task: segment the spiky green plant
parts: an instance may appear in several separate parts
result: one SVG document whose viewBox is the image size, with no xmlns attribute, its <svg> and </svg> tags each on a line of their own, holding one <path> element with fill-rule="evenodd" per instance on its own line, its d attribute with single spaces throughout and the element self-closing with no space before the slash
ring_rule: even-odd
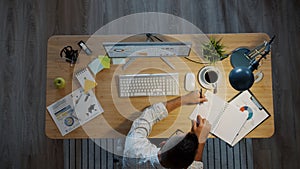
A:
<svg viewBox="0 0 300 169">
<path fill-rule="evenodd" d="M 218 40 L 217 40 L 213 37 L 211 37 L 209 42 L 207 44 L 203 44 L 203 57 L 208 61 L 213 64 L 218 61 L 225 59 L 225 58 L 229 56 L 225 55 L 224 55 L 225 53 L 225 49 L 224 51 L 225 46 L 221 43 L 222 38 Z"/>
</svg>

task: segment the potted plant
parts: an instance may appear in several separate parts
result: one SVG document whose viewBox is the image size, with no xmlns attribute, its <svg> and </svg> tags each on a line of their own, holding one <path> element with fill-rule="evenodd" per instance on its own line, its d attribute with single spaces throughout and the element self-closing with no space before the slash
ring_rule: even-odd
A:
<svg viewBox="0 0 300 169">
<path fill-rule="evenodd" d="M 217 40 L 213 37 L 211 37 L 209 42 L 205 44 L 203 44 L 203 55 L 204 59 L 208 61 L 209 63 L 213 64 L 218 61 L 222 60 L 228 57 L 228 55 L 224 55 L 225 51 L 224 49 L 225 47 L 221 42 L 222 38 L 218 40 Z"/>
<path fill-rule="evenodd" d="M 207 89 L 213 89 L 214 94 L 215 93 L 217 92 L 218 85 L 218 81 L 220 81 L 222 74 L 221 76 L 220 71 L 215 65 L 215 63 L 224 59 L 228 57 L 228 55 L 224 55 L 225 51 L 224 49 L 225 47 L 221 42 L 222 39 L 215 40 L 217 39 L 213 37 L 210 37 L 209 43 L 203 44 L 202 48 L 203 52 L 203 55 L 204 59 L 211 65 L 204 66 L 200 71 L 198 76 L 201 86 Z"/>
</svg>

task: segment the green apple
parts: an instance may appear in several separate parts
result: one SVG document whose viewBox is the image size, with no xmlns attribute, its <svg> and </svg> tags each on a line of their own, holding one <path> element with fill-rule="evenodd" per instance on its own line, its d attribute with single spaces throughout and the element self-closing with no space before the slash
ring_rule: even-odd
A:
<svg viewBox="0 0 300 169">
<path fill-rule="evenodd" d="M 62 77 L 58 77 L 54 79 L 54 84 L 56 87 L 56 88 L 60 89 L 65 87 L 65 81 Z"/>
</svg>

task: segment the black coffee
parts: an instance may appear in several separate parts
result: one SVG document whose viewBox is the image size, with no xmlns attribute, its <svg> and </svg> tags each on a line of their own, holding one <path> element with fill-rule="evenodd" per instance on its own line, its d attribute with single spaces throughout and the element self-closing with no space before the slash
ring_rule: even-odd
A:
<svg viewBox="0 0 300 169">
<path fill-rule="evenodd" d="M 215 83 L 218 79 L 218 74 L 216 72 L 212 71 L 207 71 L 205 74 L 205 80 L 209 83 Z"/>
</svg>

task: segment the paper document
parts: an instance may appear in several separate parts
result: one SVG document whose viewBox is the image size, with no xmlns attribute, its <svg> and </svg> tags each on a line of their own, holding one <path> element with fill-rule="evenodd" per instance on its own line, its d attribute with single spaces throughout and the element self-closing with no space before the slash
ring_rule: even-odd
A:
<svg viewBox="0 0 300 169">
<path fill-rule="evenodd" d="M 47 107 L 49 113 L 63 136 L 74 130 L 92 119 L 103 112 L 103 110 L 95 95 L 93 91 L 91 90 L 86 93 L 84 91 L 81 87 L 63 98 L 59 100 Z"/>
<path fill-rule="evenodd" d="M 208 90 L 205 94 L 205 95 L 208 100 L 208 102 L 203 102 L 205 103 L 198 104 L 190 116 L 190 120 L 195 120 L 198 114 L 200 114 L 202 118 L 206 119 L 211 123 L 212 127 L 210 132 L 214 135 L 218 137 L 226 142 L 231 145 L 233 145 L 233 141 L 234 141 L 245 122 L 248 116 L 244 113 L 239 110 L 238 107 L 234 106 L 235 105 L 230 104 L 218 96 L 209 91 Z"/>
</svg>

